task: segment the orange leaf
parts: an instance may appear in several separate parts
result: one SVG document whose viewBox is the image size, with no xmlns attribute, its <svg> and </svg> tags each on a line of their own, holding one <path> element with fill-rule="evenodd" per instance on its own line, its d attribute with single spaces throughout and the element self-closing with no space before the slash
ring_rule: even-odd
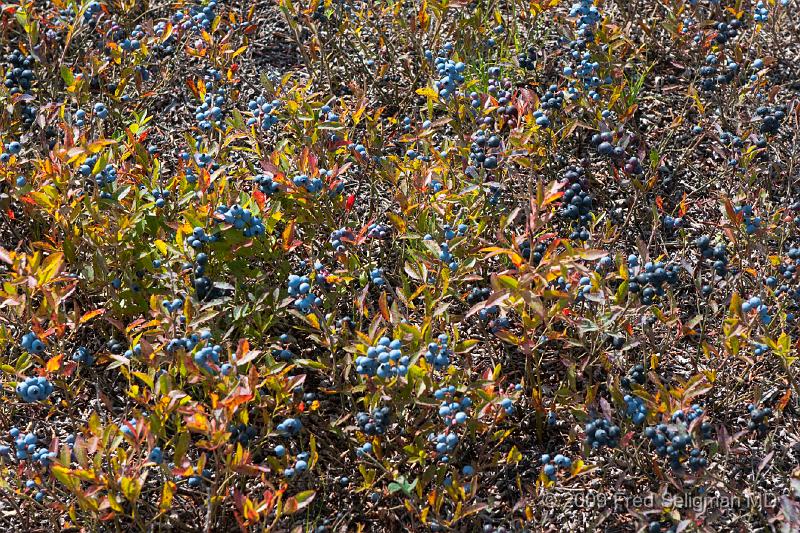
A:
<svg viewBox="0 0 800 533">
<path fill-rule="evenodd" d="M 243 513 L 246 520 L 251 523 L 256 523 L 259 519 L 259 515 L 253 503 L 249 498 L 245 498 L 243 508 Z"/>
<path fill-rule="evenodd" d="M 58 371 L 61 366 L 61 363 L 63 359 L 63 353 L 53 357 L 47 361 L 46 368 L 47 372 L 54 372 Z"/>
<path fill-rule="evenodd" d="M 383 318 L 388 322 L 390 322 L 390 315 L 387 302 L 387 296 L 385 292 L 382 292 L 379 298 L 379 306 L 380 312 Z"/>
<path fill-rule="evenodd" d="M 82 324 L 92 319 L 105 313 L 106 311 L 105 307 L 104 308 L 96 309 L 88 312 L 83 315 L 79 320 L 79 324 Z"/>
<path fill-rule="evenodd" d="M 293 220 L 286 225 L 282 234 L 283 240 L 283 251 L 289 251 L 291 244 L 294 239 L 294 230 L 295 224 Z"/>
<path fill-rule="evenodd" d="M 209 425 L 207 417 L 201 413 L 195 413 L 186 419 L 186 424 L 189 429 L 192 430 L 203 433 L 208 431 Z"/>
<path fill-rule="evenodd" d="M 250 351 L 249 341 L 246 339 L 240 339 L 237 349 L 236 355 L 236 359 L 238 360 Z"/>
</svg>

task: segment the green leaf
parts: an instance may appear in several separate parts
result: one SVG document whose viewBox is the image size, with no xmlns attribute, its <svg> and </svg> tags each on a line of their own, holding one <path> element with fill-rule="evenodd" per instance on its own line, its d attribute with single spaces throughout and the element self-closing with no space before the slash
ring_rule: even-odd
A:
<svg viewBox="0 0 800 533">
<path fill-rule="evenodd" d="M 73 74 L 70 68 L 66 66 L 61 66 L 60 72 L 61 76 L 65 83 L 68 88 L 74 85 L 75 79 Z"/>
</svg>

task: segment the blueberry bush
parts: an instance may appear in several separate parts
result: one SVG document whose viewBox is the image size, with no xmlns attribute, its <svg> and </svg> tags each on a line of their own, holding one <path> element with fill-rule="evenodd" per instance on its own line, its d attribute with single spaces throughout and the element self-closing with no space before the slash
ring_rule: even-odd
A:
<svg viewBox="0 0 800 533">
<path fill-rule="evenodd" d="M 7 0 L 0 7 L 0 519 L 3 531 L 599 531 L 800 530 L 800 374 L 800 39 L 796 0 L 231 0 Z"/>
</svg>

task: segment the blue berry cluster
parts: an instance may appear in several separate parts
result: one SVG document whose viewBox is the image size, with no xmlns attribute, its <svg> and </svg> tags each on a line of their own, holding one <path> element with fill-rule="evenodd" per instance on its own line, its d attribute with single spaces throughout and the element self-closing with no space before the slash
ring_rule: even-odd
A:
<svg viewBox="0 0 800 533">
<path fill-rule="evenodd" d="M 205 229 L 202 227 L 198 226 L 193 228 L 192 235 L 186 240 L 192 248 L 198 249 L 202 247 L 206 242 L 216 242 L 218 239 L 217 235 L 207 235 Z M 234 219 L 234 224 L 236 227 L 235 220 L 237 219 Z M 246 218 L 243 215 L 242 218 Z"/>
<path fill-rule="evenodd" d="M 85 347 L 81 346 L 76 349 L 72 356 L 72 360 L 76 362 L 84 364 L 90 366 L 94 364 L 95 359 L 92 353 Z"/>
<path fill-rule="evenodd" d="M 137 344 L 134 346 L 132 346 L 127 350 L 123 354 L 125 358 L 130 359 L 134 357 L 135 356 L 140 356 L 142 352 L 142 350 L 141 345 Z"/>
<path fill-rule="evenodd" d="M 248 126 L 258 125 L 262 130 L 266 131 L 272 128 L 278 122 L 278 118 L 275 113 L 280 109 L 281 101 L 277 99 L 268 102 L 264 96 L 260 96 L 253 100 L 249 101 L 248 108 L 252 115 L 247 121 Z"/>
<path fill-rule="evenodd" d="M 676 471 L 683 471 L 682 459 L 684 463 L 688 459 L 692 468 L 696 470 L 706 466 L 706 459 L 701 456 L 701 450 L 697 448 L 687 449 L 692 440 L 689 434 L 663 424 L 646 428 L 645 433 L 655 448 L 658 455 L 664 457 L 669 457 L 670 461 L 670 466 Z"/>
<path fill-rule="evenodd" d="M 497 317 L 500 309 L 498 305 L 494 305 L 482 308 L 478 312 L 478 316 L 480 320 L 484 322 L 488 322 Z"/>
<path fill-rule="evenodd" d="M 384 239 L 388 238 L 390 232 L 390 228 L 385 225 L 377 223 L 373 223 L 368 226 L 367 237 L 373 239 Z"/>
<path fill-rule="evenodd" d="M 636 425 L 642 424 L 646 419 L 647 413 L 647 409 L 643 400 L 637 396 L 626 394 L 623 399 L 626 405 L 626 413 Z"/>
<path fill-rule="evenodd" d="M 769 352 L 770 349 L 768 345 L 762 343 L 754 342 L 753 343 L 754 351 L 754 355 L 759 356 L 763 355 Z"/>
<path fill-rule="evenodd" d="M 255 176 L 254 180 L 258 186 L 259 191 L 260 191 L 268 197 L 280 191 L 280 185 L 273 180 L 273 176 L 268 174 L 260 174 Z"/>
<path fill-rule="evenodd" d="M 188 477 L 187 482 L 188 486 L 192 488 L 198 488 L 202 486 L 204 480 L 209 480 L 213 477 L 213 473 L 210 469 L 206 468 L 202 470 L 200 475 L 195 474 Z"/>
<path fill-rule="evenodd" d="M 540 461 L 543 466 L 543 473 L 552 481 L 557 480 L 558 470 L 566 471 L 570 471 L 572 464 L 571 459 L 561 454 L 557 454 L 553 457 L 548 454 L 542 454 Z"/>
<path fill-rule="evenodd" d="M 98 18 L 102 12 L 102 7 L 100 3 L 93 0 L 87 6 L 84 12 L 83 17 L 84 22 L 88 25 L 92 26 L 96 23 Z"/>
<path fill-rule="evenodd" d="M 293 478 L 297 474 L 299 474 L 307 470 L 308 466 L 308 462 L 310 455 L 308 452 L 302 452 L 297 455 L 295 459 L 295 463 L 294 467 L 289 467 L 284 470 L 284 476 L 288 478 Z"/>
<path fill-rule="evenodd" d="M 211 331 L 204 331 L 200 333 L 193 333 L 184 337 L 178 337 L 169 341 L 165 349 L 169 353 L 173 353 L 179 350 L 185 350 L 188 352 L 192 351 L 201 341 L 206 341 L 211 340 Z M 170 301 L 165 299 L 163 305 L 167 305 Z M 184 303 L 180 303 L 178 307 Z"/>
<path fill-rule="evenodd" d="M 633 267 L 635 275 L 631 277 L 629 284 L 629 291 L 634 294 L 639 294 L 643 304 L 648 305 L 652 304 L 656 296 L 660 297 L 666 295 L 665 284 L 673 285 L 678 282 L 678 275 L 681 268 L 677 265 L 667 265 L 660 261 L 655 262 L 647 262 L 643 268 Z M 635 263 L 638 264 L 638 257 Z"/>
<path fill-rule="evenodd" d="M 182 309 L 184 302 L 181 298 L 176 298 L 172 300 L 166 299 L 162 300 L 162 305 L 169 313 L 173 313 Z M 170 346 L 173 345 L 177 347 L 177 342 L 174 338 L 167 347 L 168 350 L 171 350 Z"/>
<path fill-rule="evenodd" d="M 691 406 L 687 412 L 680 410 L 674 412 L 670 420 L 671 424 L 659 424 L 645 429 L 645 436 L 649 438 L 659 456 L 669 457 L 671 469 L 679 472 L 683 470 L 684 462 L 688 464 L 693 471 L 706 467 L 707 461 L 702 455 L 702 451 L 698 447 L 689 448 L 692 443 L 692 437 L 689 431 L 689 426 L 703 415 L 704 410 L 697 404 Z M 705 438 L 709 437 L 712 428 L 708 422 L 703 422 L 700 426 L 701 435 Z"/>
<path fill-rule="evenodd" d="M 378 287 L 383 287 L 386 283 L 384 277 L 384 272 L 382 268 L 374 268 L 370 273 L 370 279 L 373 284 Z"/>
<path fill-rule="evenodd" d="M 597 8 L 592 0 L 580 0 L 572 4 L 569 14 L 570 18 L 575 18 L 578 29 L 577 34 L 581 37 L 590 41 L 594 41 L 593 32 L 593 28 L 601 19 L 601 15 Z"/>
<path fill-rule="evenodd" d="M 627 375 L 622 378 L 621 382 L 622 386 L 631 391 L 633 387 L 635 385 L 643 386 L 646 381 L 646 374 L 644 365 L 640 364 L 635 365 L 628 371 Z"/>
<path fill-rule="evenodd" d="M 756 109 L 756 114 L 760 119 L 759 131 L 763 134 L 773 134 L 777 133 L 786 115 L 786 105 L 779 105 L 774 108 L 766 106 L 761 106 Z"/>
<path fill-rule="evenodd" d="M 543 242 L 539 242 L 532 248 L 529 240 L 525 239 L 520 245 L 520 252 L 521 256 L 535 266 L 540 263 L 547 248 L 547 244 Z"/>
<path fill-rule="evenodd" d="M 12 427 L 9 432 L 9 435 L 14 442 L 15 452 L 15 458 L 19 461 L 30 461 L 40 464 L 45 467 L 50 465 L 57 455 L 55 452 L 51 452 L 45 447 L 41 447 L 37 446 L 39 441 L 35 434 L 30 432 L 24 435 L 20 431 L 17 427 Z M 0 445 L 0 456 L 6 457 L 10 456 L 11 450 L 9 446 L 5 445 Z"/>
<path fill-rule="evenodd" d="M 365 159 L 369 159 L 368 153 L 366 147 L 362 144 L 353 144 L 351 143 L 350 147 L 360 156 Z"/>
<path fill-rule="evenodd" d="M 448 59 L 454 48 L 453 43 L 445 43 L 435 59 L 432 56 L 432 52 L 429 50 L 425 52 L 426 59 L 433 62 L 439 78 L 435 83 L 435 86 L 441 99 L 448 101 L 456 92 L 458 87 L 463 83 L 464 79 L 463 74 L 467 66 L 462 62 L 458 62 Z"/>
<path fill-rule="evenodd" d="M 621 168 L 627 174 L 637 175 L 642 174 L 644 170 L 639 159 L 635 154 L 626 159 L 627 154 L 623 143 L 619 139 L 615 146 L 613 133 L 608 130 L 599 134 L 592 135 L 591 143 L 600 155 L 609 158 L 616 167 Z"/>
<path fill-rule="evenodd" d="M 761 297 L 753 296 L 743 303 L 742 304 L 742 312 L 745 314 L 752 312 L 758 313 L 759 318 L 764 325 L 769 325 L 772 319 L 772 318 L 766 305 L 762 303 Z"/>
<path fill-rule="evenodd" d="M 157 446 L 152 449 L 148 455 L 148 460 L 156 464 L 161 464 L 163 461 L 163 450 Z"/>
<path fill-rule="evenodd" d="M 169 35 L 166 39 L 162 39 L 167 27 L 166 21 L 158 21 L 153 27 L 154 35 L 160 38 L 159 41 L 152 46 L 153 53 L 158 57 L 166 57 L 172 55 L 175 51 L 175 46 L 177 39 L 174 34 Z"/>
<path fill-rule="evenodd" d="M 511 398 L 505 396 L 500 402 L 501 407 L 507 415 L 512 415 L 515 411 L 515 407 Z M 521 385 L 517 384 L 514 388 L 517 390 L 521 390 Z"/>
<path fill-rule="evenodd" d="M 78 173 L 83 176 L 88 178 L 88 177 L 92 176 L 92 171 L 98 160 L 98 155 L 94 154 L 86 159 L 78 168 Z M 95 181 L 98 185 L 102 185 L 106 182 L 101 176 L 98 180 L 98 176 L 94 176 Z"/>
<path fill-rule="evenodd" d="M 37 355 L 42 354 L 45 350 L 45 345 L 38 337 L 34 332 L 29 332 L 22 336 L 21 345 L 23 349 L 29 352 Z"/>
<path fill-rule="evenodd" d="M 304 174 L 296 175 L 292 180 L 294 186 L 298 189 L 304 189 L 311 194 L 315 194 L 323 190 L 324 184 L 320 178 L 311 178 Z"/>
<path fill-rule="evenodd" d="M 748 404 L 748 410 L 750 414 L 750 419 L 748 422 L 748 428 L 750 431 L 754 431 L 760 436 L 764 436 L 767 431 L 766 421 L 772 414 L 772 409 L 768 407 L 761 409 L 752 404 Z"/>
<path fill-rule="evenodd" d="M 219 345 L 214 345 L 212 346 L 205 346 L 196 352 L 193 358 L 195 363 L 200 367 L 210 373 L 215 373 L 214 369 L 211 365 L 213 365 L 218 367 L 220 362 L 220 356 L 222 353 L 222 347 Z"/>
<path fill-rule="evenodd" d="M 709 92 L 714 91 L 718 86 L 729 84 L 734 80 L 740 71 L 740 67 L 738 63 L 731 59 L 724 65 L 719 65 L 719 58 L 714 54 L 709 54 L 706 58 L 706 64 L 699 69 L 700 76 L 702 77 L 701 86 L 702 89 Z M 719 32 L 718 38 L 724 34 Z"/>
<path fill-rule="evenodd" d="M 621 433 L 620 428 L 604 418 L 598 418 L 588 422 L 585 426 L 585 442 L 593 449 L 598 449 L 604 446 L 611 448 L 615 448 L 618 444 Z"/>
<path fill-rule="evenodd" d="M 673 217 L 670 215 L 665 215 L 663 218 L 663 222 L 666 229 L 671 230 L 675 230 L 679 228 L 683 225 L 683 221 L 682 217 Z"/>
<path fill-rule="evenodd" d="M 115 355 L 122 355 L 125 350 L 125 345 L 120 341 L 116 339 L 111 339 L 106 343 L 106 347 L 109 352 Z"/>
<path fill-rule="evenodd" d="M 111 40 L 118 43 L 121 49 L 126 52 L 132 52 L 140 50 L 142 46 L 140 41 L 146 36 L 140 25 L 135 26 L 128 36 L 124 29 L 115 24 L 113 28 L 109 32 Z"/>
<path fill-rule="evenodd" d="M 98 172 L 94 174 L 93 178 L 96 184 L 100 187 L 111 184 L 115 182 L 117 178 L 117 170 L 113 164 L 109 163 L 102 169 Z"/>
<path fill-rule="evenodd" d="M 194 111 L 196 119 L 201 130 L 206 131 L 211 130 L 213 126 L 219 123 L 223 118 L 223 112 L 222 107 L 225 102 L 225 92 L 223 88 L 217 88 L 216 90 L 206 93 L 202 103 L 196 107 Z M 210 85 L 209 81 L 206 86 Z"/>
<path fill-rule="evenodd" d="M 16 389 L 16 393 L 24 402 L 29 403 L 45 400 L 53 391 L 53 385 L 44 377 L 40 376 L 38 377 L 29 377 L 17 384 Z"/>
<path fill-rule="evenodd" d="M 311 282 L 308 276 L 299 276 L 295 274 L 290 274 L 288 280 L 288 292 L 290 296 L 296 297 L 294 304 L 295 308 L 304 313 L 310 312 L 312 308 L 321 305 L 322 301 L 321 298 L 314 294 L 311 290 Z"/>
<path fill-rule="evenodd" d="M 356 454 L 358 457 L 362 457 L 369 454 L 373 451 L 373 447 L 371 443 L 370 442 L 366 442 L 356 449 Z"/>
<path fill-rule="evenodd" d="M 329 241 L 336 253 L 343 253 L 345 250 L 344 242 L 350 242 L 354 241 L 356 237 L 350 229 L 344 228 L 340 228 L 332 232 L 329 238 Z"/>
<path fill-rule="evenodd" d="M 338 176 L 334 179 L 334 171 L 329 169 L 318 168 L 318 174 L 322 180 L 327 179 L 328 183 L 328 196 L 333 197 L 342 194 L 345 188 L 345 182 L 342 178 Z"/>
<path fill-rule="evenodd" d="M 702 257 L 708 259 L 713 259 L 713 267 L 717 275 L 721 276 L 725 276 L 728 270 L 727 267 L 728 264 L 727 249 L 723 243 L 715 246 L 711 246 L 710 236 L 704 235 L 697 238 L 695 242 L 698 248 L 700 249 Z"/>
<path fill-rule="evenodd" d="M 471 399 L 467 396 L 463 396 L 458 400 L 455 386 L 451 385 L 437 389 L 434 393 L 434 398 L 441 401 L 438 413 L 443 420 L 446 426 L 452 426 L 465 423 L 469 416 L 467 411 L 473 404 Z"/>
<path fill-rule="evenodd" d="M 93 109 L 94 114 L 100 119 L 103 120 L 107 118 L 110 112 L 103 102 L 98 102 L 94 104 Z"/>
<path fill-rule="evenodd" d="M 33 70 L 36 61 L 34 56 L 30 55 L 25 55 L 19 50 L 15 50 L 6 56 L 7 68 L 4 79 L 4 85 L 9 91 L 11 95 L 29 92 L 35 79 L 35 74 Z"/>
<path fill-rule="evenodd" d="M 249 425 L 242 423 L 235 425 L 230 428 L 231 432 L 230 441 L 235 443 L 236 442 L 241 443 L 244 447 L 252 440 L 258 436 L 258 429 L 253 425 Z"/>
<path fill-rule="evenodd" d="M 760 227 L 762 222 L 761 217 L 753 216 L 753 209 L 751 205 L 745 205 L 741 206 L 738 206 L 734 208 L 735 213 L 742 215 L 746 233 L 750 235 L 756 233 Z"/>
<path fill-rule="evenodd" d="M 277 360 L 288 361 L 292 360 L 296 355 L 289 349 L 288 345 L 291 340 L 288 334 L 285 333 L 280 335 L 279 339 L 280 343 L 279 347 L 273 349 L 271 353 Z"/>
<path fill-rule="evenodd" d="M 534 46 L 529 46 L 526 50 L 522 52 L 517 55 L 518 62 L 521 67 L 527 70 L 535 70 L 536 64 L 538 57 L 538 49 Z"/>
<path fill-rule="evenodd" d="M 223 219 L 228 224 L 241 231 L 245 237 L 254 237 L 264 234 L 265 228 L 261 218 L 253 214 L 249 209 L 244 209 L 236 203 L 230 207 L 223 205 L 217 207 L 216 211 Z"/>
<path fill-rule="evenodd" d="M 356 417 L 356 421 L 361 431 L 368 436 L 383 435 L 386 431 L 390 418 L 389 416 L 390 410 L 388 406 L 373 409 L 371 413 L 361 412 L 357 413 Z"/>
<path fill-rule="evenodd" d="M 169 190 L 157 188 L 150 191 L 150 193 L 154 200 L 155 206 L 158 208 L 163 208 L 166 204 L 167 200 L 169 199 L 171 194 Z"/>
<path fill-rule="evenodd" d="M 572 229 L 570 239 L 588 240 L 590 236 L 588 226 L 591 221 L 594 200 L 588 189 L 588 182 L 581 167 L 571 167 L 566 169 L 563 175 L 565 182 L 565 190 L 562 197 L 558 215 L 570 222 Z"/>
<path fill-rule="evenodd" d="M 479 129 L 473 134 L 472 139 L 470 157 L 475 165 L 491 170 L 497 167 L 498 163 L 498 159 L 496 153 L 487 153 L 487 151 L 495 152 L 499 150 L 501 143 L 500 137 L 490 132 L 487 137 L 487 131 L 483 129 Z"/>
<path fill-rule="evenodd" d="M 284 436 L 293 436 L 299 433 L 302 428 L 302 424 L 300 420 L 295 418 L 287 418 L 279 424 L 276 428 L 279 433 Z"/>
<path fill-rule="evenodd" d="M 470 292 L 466 295 L 466 300 L 469 304 L 474 305 L 480 302 L 487 300 L 491 294 L 491 288 L 487 287 L 481 288 L 476 286 L 471 288 Z"/>
<path fill-rule="evenodd" d="M 428 434 L 428 441 L 435 443 L 435 450 L 438 456 L 438 460 L 445 463 L 449 461 L 448 453 L 452 452 L 455 448 L 459 441 L 458 435 L 452 431 L 445 431 L 437 434 L 432 432 Z"/>
<path fill-rule="evenodd" d="M 759 0 L 756 5 L 753 12 L 753 18 L 755 22 L 765 23 L 768 19 L 769 11 L 765 4 L 762 0 Z"/>
<path fill-rule="evenodd" d="M 179 10 L 174 14 L 172 19 L 174 24 L 178 26 L 183 30 L 198 33 L 204 30 L 209 31 L 216 16 L 215 10 L 217 5 L 217 1 L 212 1 L 204 6 L 192 6 L 189 10 L 188 15 Z"/>
<path fill-rule="evenodd" d="M 402 353 L 402 346 L 400 340 L 392 340 L 387 337 L 381 337 L 376 346 L 367 348 L 367 356 L 360 356 L 356 358 L 356 371 L 360 374 L 372 377 L 375 376 L 385 379 L 400 376 L 405 376 L 407 372 L 410 358 Z"/>
<path fill-rule="evenodd" d="M 576 38 L 569 42 L 570 53 L 569 57 L 577 64 L 566 64 L 563 68 L 562 72 L 565 77 L 570 78 L 567 92 L 571 100 L 577 100 L 580 90 L 585 90 L 589 99 L 596 101 L 600 99 L 600 94 L 595 90 L 604 81 L 599 77 L 600 71 L 600 63 L 592 60 L 591 52 L 587 49 L 587 45 L 595 41 L 594 28 L 601 18 L 601 14 L 591 0 L 581 0 L 571 5 L 570 16 L 577 19 Z M 606 77 L 605 81 L 610 83 L 610 79 Z"/>
<path fill-rule="evenodd" d="M 448 342 L 449 338 L 447 334 L 440 334 L 436 342 L 429 343 L 425 355 L 425 360 L 437 370 L 444 369 L 450 365 L 450 357 L 452 353 L 448 346 Z"/>
<path fill-rule="evenodd" d="M 4 152 L 0 156 L 0 162 L 7 163 L 10 159 L 11 155 L 17 155 L 22 151 L 22 146 L 20 142 L 16 141 L 12 141 L 4 144 Z"/>
<path fill-rule="evenodd" d="M 450 251 L 449 246 L 447 242 L 443 242 L 439 244 L 440 250 L 439 259 L 446 264 L 451 271 L 456 271 L 458 268 L 458 264 L 456 259 L 452 255 Z"/>
</svg>

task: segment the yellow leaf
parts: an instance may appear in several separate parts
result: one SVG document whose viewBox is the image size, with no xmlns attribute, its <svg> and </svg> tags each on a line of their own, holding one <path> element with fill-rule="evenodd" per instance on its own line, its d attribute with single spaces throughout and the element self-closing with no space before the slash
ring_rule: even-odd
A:
<svg viewBox="0 0 800 533">
<path fill-rule="evenodd" d="M 57 276 L 63 264 L 64 257 L 62 252 L 58 252 L 50 255 L 45 260 L 42 265 L 42 269 L 38 276 L 39 285 L 43 285 L 45 284 Z"/>
<path fill-rule="evenodd" d="M 89 144 L 87 148 L 92 153 L 96 153 L 102 150 L 103 147 L 111 145 L 116 144 L 116 141 L 109 139 L 100 139 Z"/>
<path fill-rule="evenodd" d="M 320 326 L 319 321 L 316 315 L 312 313 L 311 313 L 306 316 L 306 318 L 310 324 L 314 329 L 319 330 Z"/>
<path fill-rule="evenodd" d="M 580 459 L 578 459 L 573 462 L 572 467 L 572 476 L 577 475 L 583 471 L 585 466 L 584 462 Z"/>
<path fill-rule="evenodd" d="M 519 451 L 514 445 L 507 455 L 506 460 L 507 463 L 518 463 L 522 459 L 522 455 Z"/>
<path fill-rule="evenodd" d="M 177 488 L 176 483 L 168 479 L 162 488 L 162 492 L 161 499 L 159 505 L 159 510 L 163 513 L 170 510 L 172 501 Z"/>
<path fill-rule="evenodd" d="M 392 223 L 397 227 L 398 233 L 402 234 L 406 232 L 407 225 L 405 221 L 400 217 L 394 213 L 390 212 L 386 213 Z"/>
<path fill-rule="evenodd" d="M 416 93 L 422 96 L 424 96 L 428 98 L 437 98 L 438 94 L 433 88 L 429 87 L 424 87 L 416 90 Z"/>
</svg>

